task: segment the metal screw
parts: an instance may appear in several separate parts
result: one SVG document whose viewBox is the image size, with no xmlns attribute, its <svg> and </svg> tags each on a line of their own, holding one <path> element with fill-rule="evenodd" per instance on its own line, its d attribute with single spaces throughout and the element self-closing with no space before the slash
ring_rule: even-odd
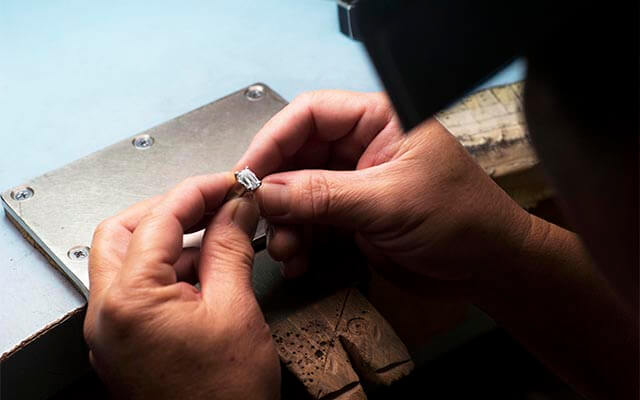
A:
<svg viewBox="0 0 640 400">
<path fill-rule="evenodd" d="M 140 149 L 146 149 L 150 147 L 154 144 L 154 138 L 147 134 L 143 134 L 145 135 L 140 135 L 134 138 L 132 142 L 135 148 Z"/>
<path fill-rule="evenodd" d="M 15 190 L 11 193 L 11 197 L 15 200 L 18 201 L 23 201 L 29 199 L 33 197 L 34 193 L 33 189 L 29 187 L 22 187 Z"/>
<path fill-rule="evenodd" d="M 264 86 L 260 85 L 253 85 L 249 87 L 248 87 L 246 91 L 245 92 L 245 97 L 252 101 L 257 101 L 264 97 L 265 93 L 265 89 Z"/>
<path fill-rule="evenodd" d="M 89 255 L 90 248 L 85 246 L 75 246 L 69 250 L 67 254 L 70 260 L 77 261 L 81 260 L 86 259 Z"/>
</svg>

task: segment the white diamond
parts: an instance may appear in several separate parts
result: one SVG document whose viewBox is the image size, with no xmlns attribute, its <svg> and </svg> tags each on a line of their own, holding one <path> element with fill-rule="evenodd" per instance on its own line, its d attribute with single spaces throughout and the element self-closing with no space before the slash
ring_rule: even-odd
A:
<svg viewBox="0 0 640 400">
<path fill-rule="evenodd" d="M 237 182 L 244 186 L 247 191 L 254 191 L 260 187 L 261 182 L 254 173 L 246 166 L 244 169 L 235 173 L 235 175 Z"/>
</svg>

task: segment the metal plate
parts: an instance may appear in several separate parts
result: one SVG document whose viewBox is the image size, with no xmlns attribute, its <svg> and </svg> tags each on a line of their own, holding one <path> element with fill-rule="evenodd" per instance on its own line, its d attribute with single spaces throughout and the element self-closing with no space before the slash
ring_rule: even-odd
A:
<svg viewBox="0 0 640 400">
<path fill-rule="evenodd" d="M 214 102 L 178 117 L 30 181 L 20 187 L 7 190 L 1 196 L 5 210 L 86 296 L 88 292 L 88 258 L 85 253 L 90 244 L 94 229 L 102 220 L 141 200 L 164 192 L 188 176 L 229 170 L 244 152 L 254 135 L 272 116 L 286 105 L 286 101 L 264 84 L 255 84 Z"/>
</svg>

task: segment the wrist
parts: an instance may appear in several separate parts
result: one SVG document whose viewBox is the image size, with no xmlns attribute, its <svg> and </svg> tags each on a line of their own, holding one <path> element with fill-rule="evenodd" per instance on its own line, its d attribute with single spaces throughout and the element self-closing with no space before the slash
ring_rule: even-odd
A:
<svg viewBox="0 0 640 400">
<path fill-rule="evenodd" d="M 516 240 L 510 256 L 485 269 L 483 273 L 478 275 L 474 283 L 473 302 L 481 306 L 494 304 L 512 296 L 515 296 L 533 280 L 544 280 L 555 275 L 556 267 L 563 264 L 578 264 L 579 260 L 573 260 L 571 255 L 583 254 L 582 245 L 576 235 L 564 229 L 526 212 L 527 220 L 523 225 L 522 235 Z"/>
<path fill-rule="evenodd" d="M 521 209 L 522 214 L 512 216 L 510 224 L 503 223 L 502 226 L 512 226 L 510 230 L 494 238 L 497 245 L 501 247 L 501 251 L 496 251 L 493 259 L 487 260 L 477 268 L 472 280 L 470 293 L 472 302 L 479 305 L 495 301 L 499 301 L 502 296 L 506 295 L 507 291 L 513 288 L 516 278 L 515 274 L 523 274 L 522 267 L 525 262 L 530 263 L 532 257 L 541 247 L 545 240 L 548 228 L 536 217 Z"/>
</svg>

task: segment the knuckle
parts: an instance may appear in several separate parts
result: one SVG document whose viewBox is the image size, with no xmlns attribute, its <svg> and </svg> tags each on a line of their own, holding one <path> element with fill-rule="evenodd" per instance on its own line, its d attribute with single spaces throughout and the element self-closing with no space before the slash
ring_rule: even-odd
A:
<svg viewBox="0 0 640 400">
<path fill-rule="evenodd" d="M 150 225 L 154 226 L 161 223 L 166 219 L 166 215 L 160 210 L 156 208 L 149 210 L 149 212 L 145 215 L 141 221 L 141 225 L 143 223 L 151 224 Z"/>
<path fill-rule="evenodd" d="M 99 315 L 101 320 L 105 322 L 110 326 L 115 327 L 125 327 L 129 326 L 134 322 L 135 314 L 131 309 L 130 304 L 119 291 L 110 290 L 104 295 L 100 309 Z"/>
<path fill-rule="evenodd" d="M 141 225 L 145 224 L 152 229 L 163 230 L 169 230 L 171 229 L 182 230 L 182 226 L 180 221 L 177 216 L 165 210 L 156 208 L 149 211 L 143 219 L 140 224 Z M 141 259 L 145 259 L 142 256 Z"/>
<path fill-rule="evenodd" d="M 118 224 L 115 217 L 110 217 L 99 223 L 99 225 L 95 228 L 93 236 L 94 240 L 97 238 L 101 238 L 110 234 L 110 232 L 113 232 Z"/>
<path fill-rule="evenodd" d="M 300 94 L 295 97 L 292 103 L 296 105 L 308 105 L 312 103 L 315 96 L 315 92 L 311 91 L 307 91 L 309 92 L 304 92 Z"/>
<path fill-rule="evenodd" d="M 228 232 L 216 233 L 212 243 L 212 251 L 215 252 L 215 259 L 219 262 L 227 262 L 242 265 L 251 265 L 253 261 L 254 252 L 247 239 L 244 237 L 234 233 Z"/>
<path fill-rule="evenodd" d="M 272 239 L 267 239 L 267 249 L 272 258 L 277 261 L 284 261 L 293 257 L 300 249 L 300 240 L 297 236 L 275 233 Z"/>
<path fill-rule="evenodd" d="M 386 97 L 380 101 L 374 101 L 372 105 L 372 109 L 374 113 L 381 116 L 382 121 L 384 121 L 386 126 L 387 125 L 393 122 L 397 115 L 393 107 L 389 102 Z"/>
<path fill-rule="evenodd" d="M 197 176 L 191 176 L 186 178 L 178 185 L 179 190 L 180 189 L 187 190 L 196 186 L 199 179 L 199 177 Z"/>
<path fill-rule="evenodd" d="M 316 218 L 322 217 L 328 215 L 330 209 L 332 189 L 328 180 L 324 174 L 310 174 L 301 187 L 300 196 L 301 198 L 299 203 L 303 205 L 304 213 L 311 217 Z"/>
<path fill-rule="evenodd" d="M 167 195 L 170 195 L 184 197 L 189 197 L 198 193 L 198 185 L 200 180 L 200 176 L 189 176 L 181 181 L 168 192 L 167 191 Z"/>
<path fill-rule="evenodd" d="M 95 341 L 95 328 L 93 323 L 91 319 L 86 317 L 83 326 L 83 336 L 85 340 L 85 341 L 90 348 L 92 348 Z"/>
</svg>

